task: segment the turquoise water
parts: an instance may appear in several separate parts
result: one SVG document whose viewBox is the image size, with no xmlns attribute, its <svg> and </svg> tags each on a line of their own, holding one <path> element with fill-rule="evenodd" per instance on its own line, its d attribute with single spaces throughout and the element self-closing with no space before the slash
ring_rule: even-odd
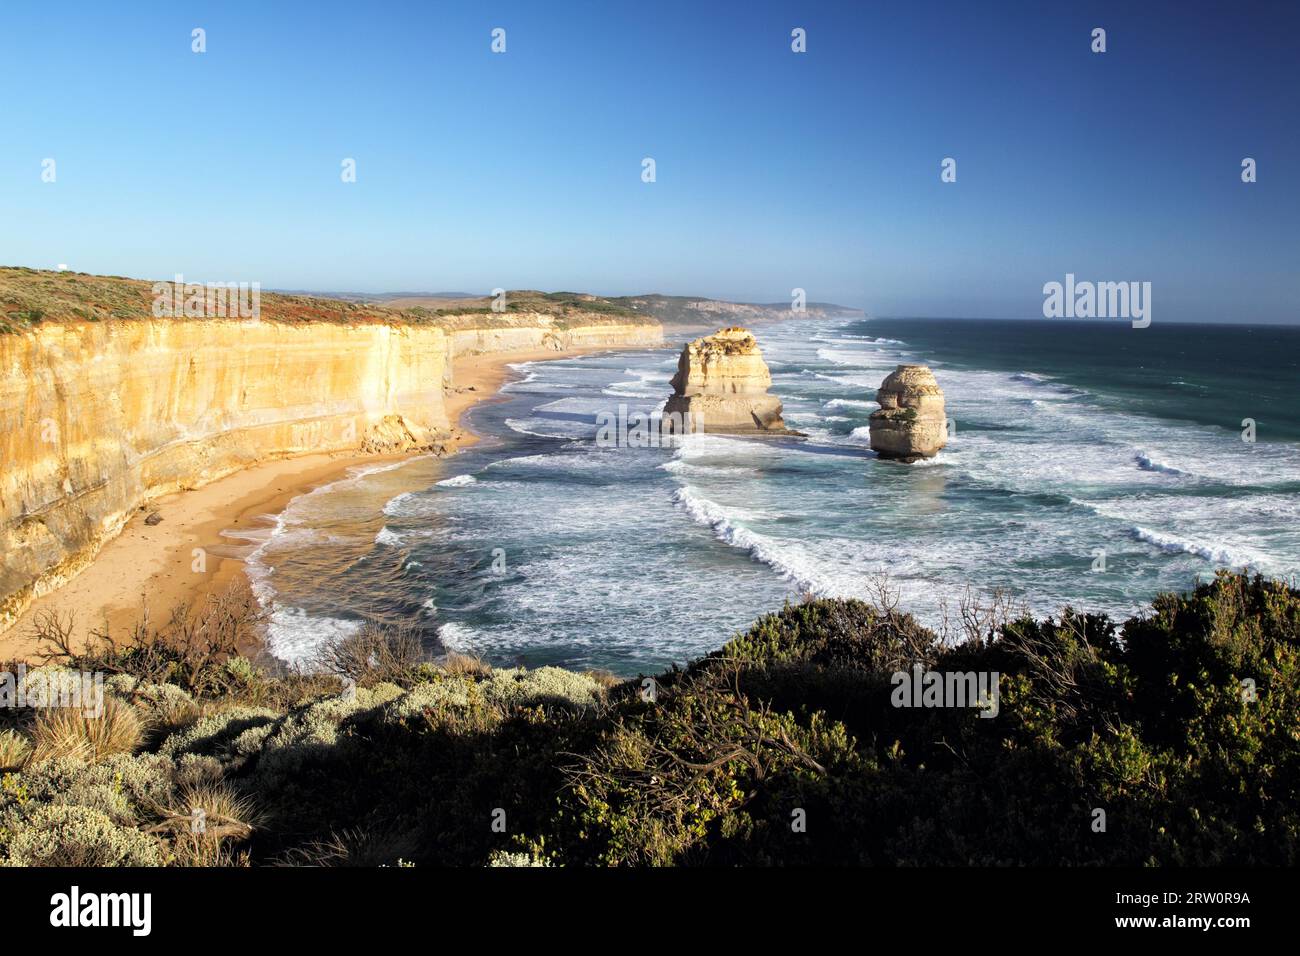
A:
<svg viewBox="0 0 1300 956">
<path fill-rule="evenodd" d="M 487 439 L 462 455 L 365 472 L 300 498 L 255 542 L 249 568 L 272 617 L 269 647 L 287 660 L 306 660 L 321 642 L 356 628 L 364 617 L 416 623 L 431 647 L 477 652 L 495 663 L 608 668 L 620 674 L 652 671 L 712 650 L 756 617 L 804 594 L 869 597 L 885 578 L 911 611 L 936 627 L 968 586 L 979 594 L 1002 588 L 1032 612 L 1051 613 L 1068 603 L 1125 617 L 1161 590 L 1186 588 L 1224 565 L 1289 577 L 1300 568 L 1300 368 L 1300 329 L 1154 325 L 1141 331 L 1120 323 L 843 319 L 784 323 L 756 330 L 790 425 L 808 434 L 804 440 L 691 436 L 667 448 L 598 448 L 594 441 L 599 413 L 654 410 L 667 395 L 676 349 L 610 353 L 520 366 L 502 401 L 474 408 L 469 422 Z M 902 361 L 929 363 L 946 395 L 956 434 L 936 459 L 909 466 L 878 460 L 868 447 L 867 423 L 879 381 Z M 1244 418 L 1256 420 L 1257 442 L 1242 441 Z"/>
</svg>

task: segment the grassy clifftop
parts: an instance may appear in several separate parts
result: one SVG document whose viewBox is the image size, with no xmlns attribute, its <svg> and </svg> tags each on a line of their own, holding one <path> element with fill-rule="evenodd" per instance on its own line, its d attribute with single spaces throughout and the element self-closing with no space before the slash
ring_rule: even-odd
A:
<svg viewBox="0 0 1300 956">
<path fill-rule="evenodd" d="M 743 324 L 791 318 L 790 303 L 760 304 L 726 302 L 702 297 L 651 295 L 612 297 L 565 291 L 516 290 L 505 293 L 502 311 L 494 310 L 491 296 L 401 294 L 373 297 L 351 294 L 332 296 L 261 292 L 261 319 L 277 322 L 321 321 L 343 323 L 387 322 L 427 323 L 454 328 L 489 324 L 507 326 L 520 321 L 520 316 L 549 315 L 557 328 L 608 321 L 623 324 L 655 323 L 686 327 Z M 16 267 L 0 267 L 0 334 L 30 328 L 43 322 L 132 320 L 152 318 L 153 281 Z M 804 314 L 812 318 L 862 311 L 827 303 L 809 302 Z"/>
<path fill-rule="evenodd" d="M 331 322 L 345 324 L 384 322 L 424 323 L 450 328 L 528 324 L 536 314 L 548 315 L 558 329 L 581 324 L 651 324 L 655 319 L 598 297 L 577 293 L 544 293 L 526 290 L 506 293 L 504 312 L 493 311 L 490 297 L 459 300 L 414 300 L 385 303 L 316 296 L 262 292 L 260 296 L 260 319 L 275 322 Z M 128 278 L 0 266 L 0 334 L 31 328 L 45 322 L 76 321 L 125 321 L 153 319 L 153 282 Z"/>
<path fill-rule="evenodd" d="M 862 310 L 823 302 L 807 302 L 803 313 L 793 313 L 790 302 L 763 304 L 730 302 L 699 297 L 651 294 L 647 295 L 621 297 L 610 300 L 612 304 L 656 319 L 667 326 L 698 327 L 708 325 L 742 325 L 801 317 L 810 318 L 822 318 L 832 315 L 848 314 L 863 315 Z"/>
<path fill-rule="evenodd" d="M 11 864 L 644 865 L 687 864 L 1295 864 L 1300 847 L 1300 592 L 1275 582 L 1226 574 L 1186 595 L 1165 595 L 1119 630 L 1107 617 L 1067 611 L 1052 620 L 1007 620 L 971 613 L 965 639 L 946 645 L 903 612 L 856 601 L 811 601 L 767 616 L 713 655 L 645 681 L 557 670 L 495 670 L 465 659 L 425 662 L 402 634 L 368 632 L 328 656 L 334 676 L 273 677 L 212 649 L 239 614 L 209 608 L 204 626 L 184 625 L 133 650 L 74 656 L 73 667 L 110 671 L 111 706 L 97 719 L 6 711 L 0 751 L 0 860 Z M 995 676 L 993 705 L 899 706 L 899 672 Z"/>
</svg>

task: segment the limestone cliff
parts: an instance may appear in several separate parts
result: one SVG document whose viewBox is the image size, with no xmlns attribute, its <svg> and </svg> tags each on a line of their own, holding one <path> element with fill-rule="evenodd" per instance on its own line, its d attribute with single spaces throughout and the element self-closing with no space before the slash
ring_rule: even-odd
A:
<svg viewBox="0 0 1300 956">
<path fill-rule="evenodd" d="M 470 315 L 414 324 L 392 317 L 341 320 L 138 319 L 101 321 L 45 321 L 0 337 L 0 631 L 9 625 L 32 598 L 53 589 L 82 569 L 143 503 L 169 493 L 201 485 L 260 461 L 323 451 L 390 452 L 439 448 L 451 433 L 443 405 L 443 388 L 453 385 L 452 359 L 465 353 L 586 346 L 644 346 L 662 343 L 662 327 L 645 319 L 515 314 L 507 316 Z M 283 310 L 299 301 L 283 297 Z"/>
<path fill-rule="evenodd" d="M 486 321 L 480 316 L 469 316 L 446 321 L 450 359 L 462 356 L 521 350 L 545 350 L 564 351 L 576 348 L 608 346 L 662 345 L 662 327 L 653 322 L 621 320 L 617 321 L 595 316 L 577 321 L 558 322 L 553 316 L 541 313 L 515 312 L 494 321 Z"/>
<path fill-rule="evenodd" d="M 701 423 L 705 432 L 744 434 L 794 434 L 783 425 L 781 400 L 767 393 L 771 383 L 770 373 L 753 335 L 743 328 L 731 327 L 689 343 L 682 349 L 677 370 L 671 382 L 674 391 L 662 412 L 665 432 L 692 430 Z"/>
<path fill-rule="evenodd" d="M 882 383 L 876 396 L 881 408 L 871 414 L 869 425 L 871 446 L 881 457 L 909 462 L 933 456 L 946 444 L 947 422 L 943 394 L 931 370 L 925 365 L 899 365 Z"/>
</svg>

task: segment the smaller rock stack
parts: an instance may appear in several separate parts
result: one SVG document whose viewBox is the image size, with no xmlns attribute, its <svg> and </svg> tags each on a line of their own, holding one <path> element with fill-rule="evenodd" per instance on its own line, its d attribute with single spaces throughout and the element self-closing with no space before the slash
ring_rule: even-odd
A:
<svg viewBox="0 0 1300 956">
<path fill-rule="evenodd" d="M 872 413 L 869 424 L 871 448 L 881 457 L 909 463 L 924 458 L 932 457 L 946 444 L 947 422 L 943 394 L 931 370 L 925 365 L 899 365 L 882 383 L 876 396 L 881 409 Z"/>
<path fill-rule="evenodd" d="M 700 424 L 707 433 L 798 435 L 785 427 L 780 399 L 766 392 L 771 384 L 770 374 L 753 335 L 744 328 L 730 327 L 686 344 L 679 358 L 678 369 L 671 382 L 674 392 L 665 405 L 662 421 L 665 433 L 698 430 Z"/>
</svg>

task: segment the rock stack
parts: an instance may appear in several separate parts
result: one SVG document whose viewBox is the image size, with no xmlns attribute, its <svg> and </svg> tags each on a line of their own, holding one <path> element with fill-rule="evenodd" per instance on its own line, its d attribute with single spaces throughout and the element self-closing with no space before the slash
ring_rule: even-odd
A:
<svg viewBox="0 0 1300 956">
<path fill-rule="evenodd" d="M 870 444 L 880 457 L 908 462 L 934 456 L 946 444 L 947 424 L 943 394 L 931 370 L 925 365 L 899 365 L 894 372 L 887 376 L 878 390 L 877 400 L 881 408 L 870 415 Z"/>
<path fill-rule="evenodd" d="M 784 427 L 781 401 L 767 391 L 771 384 L 770 374 L 753 335 L 744 328 L 730 327 L 689 343 L 682 349 L 677 370 L 671 382 L 674 392 L 664 408 L 662 426 L 665 433 L 699 431 L 736 434 L 799 434 Z"/>
</svg>

